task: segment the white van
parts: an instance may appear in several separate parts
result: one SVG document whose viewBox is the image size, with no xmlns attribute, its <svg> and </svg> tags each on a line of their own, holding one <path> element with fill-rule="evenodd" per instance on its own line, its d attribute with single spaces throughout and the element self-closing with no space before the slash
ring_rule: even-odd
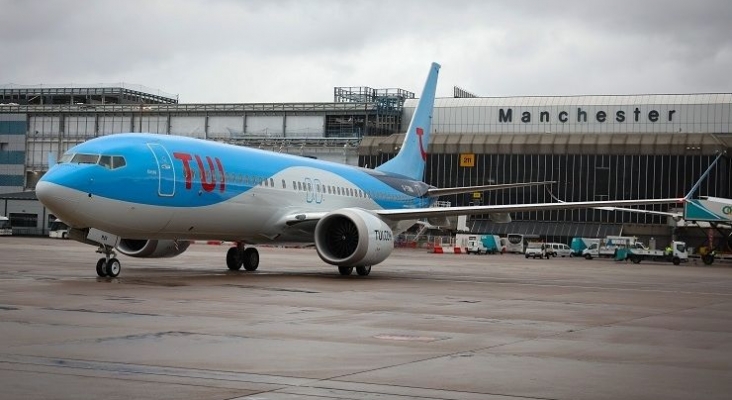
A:
<svg viewBox="0 0 732 400">
<path fill-rule="evenodd" d="M 10 221 L 7 217 L 3 216 L 0 216 L 0 236 L 8 236 L 12 235 L 12 227 Z"/>
<path fill-rule="evenodd" d="M 567 244 L 561 243 L 547 243 L 546 248 L 547 256 L 551 256 L 556 257 L 558 256 L 563 257 L 572 257 L 573 255 L 571 249 Z"/>
</svg>

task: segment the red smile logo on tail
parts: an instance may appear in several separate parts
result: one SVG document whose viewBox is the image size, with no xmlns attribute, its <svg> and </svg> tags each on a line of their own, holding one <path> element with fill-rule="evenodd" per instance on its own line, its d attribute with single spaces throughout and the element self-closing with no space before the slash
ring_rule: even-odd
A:
<svg viewBox="0 0 732 400">
<path fill-rule="evenodd" d="M 424 162 L 425 160 L 426 162 L 427 155 L 422 140 L 424 134 L 424 130 L 421 128 L 417 127 L 416 129 L 416 133 L 419 138 L 419 148 L 421 156 Z"/>
</svg>

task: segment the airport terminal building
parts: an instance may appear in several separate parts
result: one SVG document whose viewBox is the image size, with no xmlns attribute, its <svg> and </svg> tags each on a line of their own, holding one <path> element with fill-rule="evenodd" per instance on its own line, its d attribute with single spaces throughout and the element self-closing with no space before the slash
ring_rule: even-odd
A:
<svg viewBox="0 0 732 400">
<path fill-rule="evenodd" d="M 549 180 L 557 182 L 549 186 L 450 196 L 442 199 L 456 205 L 567 201 L 671 197 L 683 196 L 718 155 L 732 147 L 732 94 L 682 94 L 674 95 L 503 97 L 471 97 L 437 98 L 435 105 L 426 181 L 438 187 Z M 150 132 L 197 137 L 375 168 L 393 156 L 399 148 L 416 103 L 413 93 L 402 89 L 374 89 L 367 87 L 334 88 L 334 102 L 306 103 L 180 104 L 176 96 L 127 87 L 42 88 L 0 86 L 0 212 L 11 217 L 22 232 L 43 234 L 50 219 L 45 210 L 32 208 L 17 192 L 30 190 L 58 155 L 77 143 L 99 136 L 123 132 Z M 510 232 L 538 234 L 555 241 L 575 236 L 600 237 L 613 234 L 666 237 L 672 232 L 666 217 L 614 211 L 576 210 L 517 213 L 510 224 L 499 224 L 484 218 L 472 218 L 469 225 L 477 232 L 504 234 Z M 730 179 L 732 164 L 725 154 L 696 194 L 732 198 Z M 456 88 L 456 97 L 466 94 Z"/>
<path fill-rule="evenodd" d="M 557 181 L 548 188 L 514 189 L 490 193 L 446 197 L 454 205 L 523 203 L 556 201 L 553 197 L 566 201 L 683 197 L 721 152 L 727 152 L 732 145 L 732 94 L 686 94 L 680 95 L 595 96 L 481 98 L 442 98 L 436 100 L 427 176 L 428 182 L 440 186 L 466 186 L 493 183 L 537 181 Z M 503 234 L 511 232 L 536 234 L 557 239 L 576 236 L 597 237 L 624 234 L 657 237 L 670 236 L 669 222 L 665 216 L 614 211 L 575 210 L 571 211 L 550 211 L 514 214 L 512 224 L 500 224 L 480 219 L 472 226 L 476 231 Z M 729 156 L 723 156 L 696 193 L 703 196 L 732 197 L 730 179 L 731 168 Z M 399 145 L 402 137 L 395 136 L 387 138 L 365 138 L 360 147 L 363 164 L 376 165 L 388 158 Z M 416 103 L 407 100 L 403 120 L 408 120 Z M 668 211 L 668 207 L 657 206 L 656 211 Z"/>
</svg>

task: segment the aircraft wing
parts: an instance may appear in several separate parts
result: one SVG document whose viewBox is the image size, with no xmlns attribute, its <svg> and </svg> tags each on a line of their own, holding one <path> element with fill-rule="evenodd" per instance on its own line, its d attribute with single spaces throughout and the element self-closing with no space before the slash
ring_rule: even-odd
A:
<svg viewBox="0 0 732 400">
<path fill-rule="evenodd" d="M 662 199 L 619 200 L 601 201 L 567 202 L 525 204 L 493 205 L 452 207 L 436 207 L 405 209 L 369 210 L 374 214 L 393 221 L 465 215 L 479 215 L 501 213 L 580 209 L 607 207 L 618 207 L 639 206 L 661 204 L 682 203 L 686 200 L 682 198 L 667 198 Z M 282 222 L 288 226 L 306 226 L 315 222 L 324 217 L 329 212 L 305 212 L 290 214 L 283 217 Z M 642 213 L 643 210 L 636 210 Z"/>
<path fill-rule="evenodd" d="M 539 181 L 537 182 L 511 183 L 505 184 L 498 184 L 462 187 L 440 188 L 432 188 L 428 189 L 427 194 L 430 197 L 434 197 L 474 192 L 498 190 L 512 188 L 516 188 L 533 186 L 550 185 L 556 183 L 556 181 Z"/>
<path fill-rule="evenodd" d="M 622 207 L 677 203 L 682 203 L 686 200 L 682 198 L 668 198 L 662 199 L 617 200 L 603 201 L 564 202 L 550 203 L 495 205 L 450 207 L 436 207 L 412 209 L 402 209 L 374 210 L 373 212 L 382 217 L 392 220 L 402 220 L 441 217 L 460 215 L 479 215 L 497 213 L 526 212 L 536 211 L 581 209 L 603 207 Z"/>
</svg>

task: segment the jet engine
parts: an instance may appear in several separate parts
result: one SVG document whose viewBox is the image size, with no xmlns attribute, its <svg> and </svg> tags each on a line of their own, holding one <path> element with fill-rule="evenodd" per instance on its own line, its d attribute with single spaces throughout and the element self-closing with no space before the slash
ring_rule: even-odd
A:
<svg viewBox="0 0 732 400">
<path fill-rule="evenodd" d="M 142 258 L 165 258 L 174 257 L 184 252 L 189 247 L 190 242 L 186 241 L 160 240 L 147 240 L 121 239 L 117 245 L 117 250 L 123 254 L 131 257 Z"/>
<path fill-rule="evenodd" d="M 389 226 L 377 216 L 365 210 L 357 208 L 346 208 L 330 212 L 318 222 L 315 228 L 314 236 L 317 253 L 324 262 L 337 266 L 350 267 L 372 266 L 385 260 L 390 254 L 394 247 L 394 241 L 393 232 Z"/>
</svg>

